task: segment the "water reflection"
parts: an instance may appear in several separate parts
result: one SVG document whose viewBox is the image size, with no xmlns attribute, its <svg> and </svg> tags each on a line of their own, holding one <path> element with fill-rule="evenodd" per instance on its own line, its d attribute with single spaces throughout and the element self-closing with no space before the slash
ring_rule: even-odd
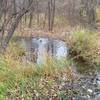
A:
<svg viewBox="0 0 100 100">
<path fill-rule="evenodd" d="M 66 58 L 68 55 L 68 47 L 66 43 L 60 40 L 56 40 L 51 38 L 40 38 L 36 37 L 38 38 L 33 38 L 27 39 L 23 38 L 25 39 L 22 39 L 23 46 L 27 53 L 28 53 L 27 57 L 28 55 L 28 59 L 26 60 L 34 61 L 38 64 L 45 64 L 46 60 L 47 60 L 47 56 L 52 57 L 55 59 L 59 59 L 58 60 L 62 59 L 66 59 Z"/>
</svg>

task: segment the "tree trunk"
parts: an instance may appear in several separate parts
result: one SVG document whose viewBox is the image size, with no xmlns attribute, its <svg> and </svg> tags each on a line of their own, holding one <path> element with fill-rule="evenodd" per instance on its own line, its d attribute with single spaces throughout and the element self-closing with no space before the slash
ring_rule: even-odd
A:
<svg viewBox="0 0 100 100">
<path fill-rule="evenodd" d="M 14 32 L 18 25 L 23 16 L 27 11 L 22 11 L 14 18 L 10 28 L 9 29 L 7 33 L 7 35 L 2 41 L 1 49 L 4 50 L 6 50 L 7 47 L 9 42 L 12 37 Z"/>
<path fill-rule="evenodd" d="M 30 17 L 29 24 L 29 28 L 33 27 L 32 26 L 33 16 L 33 12 L 30 12 Z"/>
<path fill-rule="evenodd" d="M 95 4 L 95 0 L 88 0 L 89 3 L 87 4 L 89 4 L 88 7 L 87 11 L 88 23 L 90 26 L 90 27 L 94 28 L 96 23 L 96 11 Z"/>
<path fill-rule="evenodd" d="M 54 22 L 55 10 L 55 0 L 48 0 L 48 25 L 49 31 L 52 31 L 53 29 Z"/>
</svg>

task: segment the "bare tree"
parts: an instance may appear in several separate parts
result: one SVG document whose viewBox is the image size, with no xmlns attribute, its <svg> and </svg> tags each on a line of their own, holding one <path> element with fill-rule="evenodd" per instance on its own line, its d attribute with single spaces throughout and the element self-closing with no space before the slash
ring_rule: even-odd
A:
<svg viewBox="0 0 100 100">
<path fill-rule="evenodd" d="M 33 3 L 33 0 L 31 0 L 29 1 L 31 2 L 27 1 L 28 5 L 27 6 L 23 6 L 23 8 L 21 5 L 19 9 L 21 10 L 19 10 L 15 13 L 16 12 L 12 10 L 12 13 L 10 13 L 10 17 L 8 18 L 11 18 L 6 20 L 8 21 L 5 21 L 4 25 L 3 23 L 3 28 L 7 28 L 7 24 L 8 25 L 10 25 L 7 32 L 6 37 L 5 36 L 2 40 L 1 50 L 5 50 L 9 42 L 12 37 L 14 32 L 18 25 L 23 16 L 28 12 L 29 12 L 32 7 Z M 14 8 L 15 5 L 14 2 L 15 4 L 15 0 L 12 4 Z M 22 1 L 24 2 L 26 0 Z M 14 9 L 14 10 L 15 10 L 16 9 Z M 5 25 L 5 23 L 6 23 L 6 24 Z M 9 23 L 10 23 L 11 24 L 9 24 Z"/>
<path fill-rule="evenodd" d="M 55 11 L 55 0 L 48 0 L 48 23 L 49 31 L 52 31 L 54 23 Z"/>
<path fill-rule="evenodd" d="M 32 6 L 29 13 L 30 13 L 29 16 L 29 28 L 33 27 L 32 26 L 33 18 L 34 6 L 33 4 Z"/>
<path fill-rule="evenodd" d="M 24 18 L 25 23 L 27 23 L 27 19 L 29 19 L 29 24 L 27 25 L 31 28 L 33 21 L 33 20 L 37 20 L 37 22 L 36 24 L 40 23 L 41 20 L 43 23 L 43 29 L 46 24 L 47 24 L 49 32 L 50 31 L 52 31 L 54 26 L 55 21 L 55 17 L 63 17 L 70 22 L 69 23 L 69 24 L 75 26 L 80 24 L 84 26 L 88 25 L 89 26 L 93 28 L 94 26 L 95 28 L 96 20 L 96 4 L 97 0 L 0 0 L 0 34 L 2 34 L 1 43 L 2 44 L 1 48 L 6 48 L 10 40 L 13 35 L 13 34 L 19 23 L 22 25 L 22 19 L 24 15 L 25 20 Z"/>
<path fill-rule="evenodd" d="M 87 11 L 88 23 L 91 27 L 95 27 L 96 21 L 96 0 L 88 0 L 88 2 L 86 3 L 88 3 L 87 7 Z"/>
</svg>

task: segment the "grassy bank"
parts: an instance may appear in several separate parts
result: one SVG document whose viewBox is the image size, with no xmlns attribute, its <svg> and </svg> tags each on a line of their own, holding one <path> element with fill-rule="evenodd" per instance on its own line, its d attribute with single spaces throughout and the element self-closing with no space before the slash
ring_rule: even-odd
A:
<svg viewBox="0 0 100 100">
<path fill-rule="evenodd" d="M 67 62 L 65 67 L 61 67 L 57 66 L 60 64 L 54 63 L 50 58 L 46 65 L 42 66 L 41 68 L 33 64 L 23 64 L 19 61 L 14 60 L 12 57 L 5 55 L 7 56 L 0 56 L 0 98 L 1 100 L 16 99 L 21 100 L 23 98 L 27 100 L 28 99 L 32 100 L 33 99 L 39 99 L 39 98 L 44 100 L 45 99 L 50 98 L 50 96 L 54 96 L 51 98 L 59 97 L 60 99 L 60 95 L 62 95 L 63 90 L 60 90 L 59 86 L 64 83 L 62 82 L 65 80 L 71 82 L 73 79 L 74 78 L 71 67 L 70 68 L 68 63 Z"/>
<path fill-rule="evenodd" d="M 81 71 L 83 71 L 83 68 L 90 69 L 94 68 L 94 67 L 96 68 L 100 66 L 100 38 L 99 34 L 97 34 L 88 30 L 80 29 L 81 28 L 76 28 L 70 39 L 70 53 L 72 58 L 76 63 L 76 64 L 80 65 Z"/>
<path fill-rule="evenodd" d="M 15 43 L 11 43 L 6 53 L 5 54 L 0 56 L 0 100 L 13 100 L 18 99 L 16 100 L 21 100 L 24 98 L 25 100 L 29 99 L 30 100 L 36 100 L 40 99 L 41 100 L 45 100 L 49 98 L 56 100 L 67 98 L 65 99 L 68 100 L 76 95 L 80 95 L 80 90 L 76 88 L 73 88 L 71 84 L 74 82 L 78 83 L 77 80 L 78 80 L 78 76 L 77 76 L 72 68 L 73 62 L 74 60 L 76 64 L 76 65 L 80 63 L 81 62 L 79 69 L 82 71 L 84 70 L 82 66 L 86 66 L 86 69 L 93 69 L 94 66 L 99 67 L 100 67 L 100 38 L 98 38 L 98 35 L 86 30 L 80 29 L 77 28 L 70 36 L 69 42 L 70 48 L 70 60 L 66 60 L 66 61 L 62 63 L 65 64 L 65 66 L 63 67 L 61 67 L 61 63 L 56 62 L 52 59 L 49 59 L 46 64 L 41 67 L 39 67 L 35 64 L 31 63 L 22 63 L 22 59 L 20 58 L 24 55 L 25 51 L 21 48 L 21 46 Z M 67 87 L 66 85 L 70 84 L 71 85 Z"/>
</svg>

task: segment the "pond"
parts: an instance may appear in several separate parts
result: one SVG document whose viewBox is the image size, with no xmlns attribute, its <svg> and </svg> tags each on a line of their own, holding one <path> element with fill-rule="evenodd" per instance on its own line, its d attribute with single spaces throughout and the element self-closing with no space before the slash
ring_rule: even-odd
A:
<svg viewBox="0 0 100 100">
<path fill-rule="evenodd" d="M 38 64 L 45 64 L 47 59 L 47 57 L 52 57 L 52 58 L 60 60 L 61 59 L 66 59 L 66 58 L 68 55 L 68 46 L 64 41 L 52 39 L 53 38 L 46 38 L 36 37 L 34 38 L 23 38 L 22 41 L 23 46 L 25 50 L 28 54 L 28 59 L 29 61 L 33 61 Z"/>
</svg>

